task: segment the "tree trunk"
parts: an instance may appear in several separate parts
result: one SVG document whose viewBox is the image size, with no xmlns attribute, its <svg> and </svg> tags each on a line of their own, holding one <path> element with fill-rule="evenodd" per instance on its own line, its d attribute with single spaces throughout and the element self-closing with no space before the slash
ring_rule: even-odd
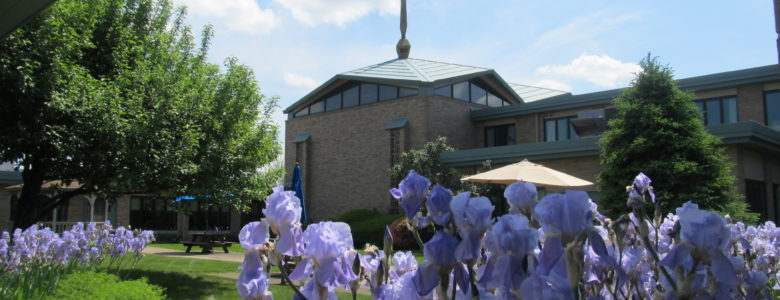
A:
<svg viewBox="0 0 780 300">
<path fill-rule="evenodd" d="M 82 186 L 77 189 L 60 193 L 53 197 L 49 197 L 40 193 L 44 182 L 44 173 L 41 168 L 30 164 L 26 164 L 22 172 L 23 182 L 22 190 L 15 215 L 13 228 L 25 229 L 40 221 L 62 203 L 77 195 L 86 194 L 86 189 Z"/>
</svg>

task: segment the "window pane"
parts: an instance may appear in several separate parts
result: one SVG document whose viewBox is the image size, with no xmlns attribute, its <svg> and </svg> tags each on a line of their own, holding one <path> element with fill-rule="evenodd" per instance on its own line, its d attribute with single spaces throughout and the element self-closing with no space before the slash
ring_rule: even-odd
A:
<svg viewBox="0 0 780 300">
<path fill-rule="evenodd" d="M 516 138 L 515 127 L 514 125 L 511 125 L 507 126 L 507 145 L 512 145 L 516 144 Z"/>
<path fill-rule="evenodd" d="M 737 102 L 736 98 L 732 97 L 723 99 L 723 119 L 724 117 L 723 123 L 737 123 Z"/>
<path fill-rule="evenodd" d="M 699 111 L 701 121 L 704 122 L 704 102 L 702 101 L 698 101 L 694 103 L 697 107 Z"/>
<path fill-rule="evenodd" d="M 343 92 L 343 105 L 346 109 L 346 107 L 350 107 L 357 106 L 359 103 L 359 90 L 358 86 L 355 86 Z"/>
<path fill-rule="evenodd" d="M 557 122 L 556 126 L 557 132 L 557 136 L 558 140 L 566 140 L 569 138 L 568 131 L 569 126 L 568 121 L 567 119 L 558 119 Z"/>
<path fill-rule="evenodd" d="M 567 123 L 569 123 L 569 126 L 570 139 L 577 139 L 579 138 L 572 124 L 573 123 L 567 121 Z"/>
<path fill-rule="evenodd" d="M 327 97 L 325 101 L 325 105 L 326 111 L 330 111 L 340 109 L 341 107 L 341 93 L 340 93 Z"/>
<path fill-rule="evenodd" d="M 706 123 L 704 123 L 708 125 L 717 124 L 722 124 L 721 118 L 720 101 L 718 100 L 710 100 L 705 102 L 706 118 Z"/>
<path fill-rule="evenodd" d="M 766 93 L 765 97 L 766 105 L 765 104 L 766 110 L 767 126 L 768 126 L 777 130 L 780 130 L 780 91 L 775 91 L 773 92 Z"/>
<path fill-rule="evenodd" d="M 488 106 L 493 107 L 501 107 L 503 103 L 502 104 L 503 100 L 502 99 L 496 96 L 491 93 L 489 93 L 488 92 L 487 97 Z"/>
<path fill-rule="evenodd" d="M 376 84 L 361 84 L 360 93 L 360 103 L 362 104 L 366 104 L 373 103 L 377 102 L 378 95 L 377 86 Z"/>
<path fill-rule="evenodd" d="M 462 82 L 453 85 L 453 98 L 466 101 L 469 101 L 469 97 L 468 82 Z"/>
<path fill-rule="evenodd" d="M 140 210 L 141 208 L 141 199 L 136 197 L 132 197 L 134 198 L 131 198 L 131 210 Z"/>
<path fill-rule="evenodd" d="M 476 85 L 472 83 L 471 86 L 471 102 L 484 105 L 487 105 L 487 94 L 485 90 Z"/>
<path fill-rule="evenodd" d="M 319 101 L 317 102 L 312 104 L 309 109 L 310 114 L 320 113 L 324 111 L 324 106 L 325 108 L 324 101 Z"/>
<path fill-rule="evenodd" d="M 507 101 L 502 101 L 503 106 L 507 106 L 511 105 L 511 103 Z"/>
<path fill-rule="evenodd" d="M 398 91 L 397 87 L 381 85 L 380 87 L 379 94 L 379 101 L 394 99 L 398 97 L 397 95 Z"/>
<path fill-rule="evenodd" d="M 555 141 L 556 139 L 556 131 L 555 124 L 556 124 L 555 120 L 546 120 L 545 123 L 545 140 L 548 141 Z"/>
<path fill-rule="evenodd" d="M 495 137 L 494 127 L 490 127 L 485 129 L 485 147 L 491 147 L 495 146 L 495 141 L 494 137 Z"/>
<path fill-rule="evenodd" d="M 415 95 L 417 94 L 417 90 L 415 89 L 404 88 L 400 88 L 400 96 L 398 97 L 403 97 Z"/>
<path fill-rule="evenodd" d="M 295 113 L 294 117 L 300 117 L 308 115 L 309 111 L 309 108 L 307 107 L 305 108 L 304 108 Z"/>
<path fill-rule="evenodd" d="M 435 94 L 438 95 L 446 97 L 452 98 L 452 86 L 448 85 L 449 86 L 446 86 L 438 88 L 435 89 Z"/>
</svg>

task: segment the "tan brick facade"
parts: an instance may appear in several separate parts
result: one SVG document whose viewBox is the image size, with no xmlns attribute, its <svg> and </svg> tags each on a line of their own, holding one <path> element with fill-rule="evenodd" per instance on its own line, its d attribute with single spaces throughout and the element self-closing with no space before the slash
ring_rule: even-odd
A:
<svg viewBox="0 0 780 300">
<path fill-rule="evenodd" d="M 459 148 L 482 146 L 472 139 L 476 130 L 469 118 L 470 104 L 457 100 L 436 96 L 413 96 L 292 119 L 286 121 L 285 168 L 292 171 L 297 157 L 303 155 L 296 152 L 295 137 L 302 133 L 310 134 L 310 140 L 297 147 L 306 147 L 304 157 L 300 157 L 304 181 L 304 192 L 310 220 L 331 220 L 347 210 L 360 208 L 387 211 L 391 199 L 388 192 L 391 185 L 388 172 L 390 166 L 390 132 L 385 129 L 392 119 L 403 117 L 408 119 L 408 125 L 400 130 L 402 134 L 402 150 L 421 148 L 427 142 L 439 136 L 446 136 L 452 145 Z M 289 173 L 286 182 L 290 182 Z"/>
</svg>

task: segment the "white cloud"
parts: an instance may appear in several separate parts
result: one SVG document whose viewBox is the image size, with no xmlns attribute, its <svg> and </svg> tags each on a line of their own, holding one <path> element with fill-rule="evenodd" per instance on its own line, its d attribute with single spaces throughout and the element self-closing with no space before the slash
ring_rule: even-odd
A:
<svg viewBox="0 0 780 300">
<path fill-rule="evenodd" d="M 641 69 L 638 64 L 632 63 L 622 62 L 606 55 L 594 55 L 582 54 L 580 57 L 576 58 L 566 65 L 551 65 L 543 66 L 537 69 L 537 73 L 545 75 L 554 75 L 585 80 L 601 87 L 613 87 L 626 86 L 635 75 Z"/>
<path fill-rule="evenodd" d="M 291 86 L 302 87 L 310 90 L 315 88 L 320 85 L 320 82 L 312 78 L 300 74 L 289 72 L 283 72 L 283 79 L 286 84 Z"/>
<path fill-rule="evenodd" d="M 194 16 L 199 17 L 215 17 L 221 20 L 228 30 L 238 32 L 250 34 L 263 34 L 269 32 L 279 25 L 279 19 L 271 9 L 262 9 L 255 0 L 178 0 L 177 4 L 183 5 L 187 6 L 188 12 Z"/>
<path fill-rule="evenodd" d="M 343 26 L 358 19 L 375 10 L 382 14 L 389 14 L 398 15 L 400 12 L 400 3 L 396 0 L 274 0 L 278 3 L 291 11 L 294 18 L 300 22 L 312 26 L 322 23 L 328 23 Z"/>
<path fill-rule="evenodd" d="M 639 14 L 629 14 L 613 15 L 612 12 L 604 11 L 600 12 L 578 17 L 567 23 L 540 34 L 538 38 L 532 43 L 531 49 L 546 49 L 562 47 L 573 44 L 579 44 L 590 41 L 613 31 L 623 28 L 627 22 L 637 19 Z"/>
<path fill-rule="evenodd" d="M 541 87 L 555 90 L 562 91 L 571 92 L 572 88 L 570 85 L 560 81 L 549 79 L 544 79 L 536 81 L 528 85 L 532 86 Z"/>
</svg>

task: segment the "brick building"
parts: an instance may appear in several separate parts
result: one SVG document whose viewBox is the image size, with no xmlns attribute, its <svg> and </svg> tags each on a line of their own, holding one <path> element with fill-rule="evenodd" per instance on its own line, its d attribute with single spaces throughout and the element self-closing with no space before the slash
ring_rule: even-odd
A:
<svg viewBox="0 0 780 300">
<path fill-rule="evenodd" d="M 527 159 L 593 182 L 600 170 L 598 138 L 605 129 L 607 120 L 613 115 L 612 100 L 620 94 L 620 89 L 578 95 L 547 89 L 507 83 L 494 70 L 411 58 L 400 58 L 337 75 L 286 109 L 285 167 L 290 171 L 297 161 L 302 165 L 304 187 L 310 219 L 315 220 L 331 219 L 350 209 L 363 208 L 385 211 L 391 207 L 388 189 L 397 183 L 390 183 L 388 171 L 404 151 L 418 148 L 439 136 L 445 136 L 456 151 L 442 154 L 441 160 L 446 165 L 457 168 L 464 174 L 472 173 L 483 161 L 490 160 L 497 166 Z M 733 172 L 739 192 L 746 195 L 746 199 L 764 218 L 778 220 L 780 216 L 780 66 L 772 65 L 677 80 L 681 89 L 695 92 L 696 102 L 703 112 L 703 121 L 712 133 L 722 138 L 726 153 L 734 164 Z M 584 187 L 596 201 L 599 197 L 598 186 Z"/>
</svg>

